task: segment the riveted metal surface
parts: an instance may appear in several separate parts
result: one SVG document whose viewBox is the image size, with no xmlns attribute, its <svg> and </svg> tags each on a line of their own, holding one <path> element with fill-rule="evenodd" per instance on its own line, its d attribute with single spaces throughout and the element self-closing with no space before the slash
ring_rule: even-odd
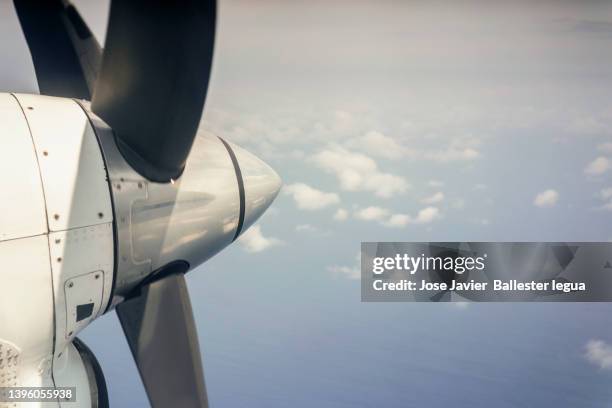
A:
<svg viewBox="0 0 612 408">
<path fill-rule="evenodd" d="M 115 278 L 112 305 L 119 303 L 145 278 L 158 268 L 177 260 L 185 261 L 193 268 L 211 257 L 232 242 L 238 223 L 240 203 L 236 172 L 226 148 L 218 138 L 209 133 L 201 132 L 196 138 L 184 172 L 178 180 L 167 183 L 150 182 L 134 171 L 123 158 L 116 145 L 112 130 L 102 121 L 89 111 L 86 103 L 81 104 L 89 116 L 101 145 L 111 183 L 115 215 L 117 264 Z"/>
<path fill-rule="evenodd" d="M 25 114 L 34 143 L 41 174 L 50 231 L 58 231 L 112 222 L 112 212 L 106 172 L 100 149 L 93 130 L 86 115 L 74 100 L 37 95 L 14 94 Z"/>
<path fill-rule="evenodd" d="M 53 291 L 47 237 L 43 235 L 0 242 L 0 259 L 2 259 L 2 268 L 0 272 L 0 286 L 3 290 L 0 300 L 0 336 L 5 351 L 6 344 L 10 344 L 10 348 L 19 351 L 16 383 L 20 386 L 52 386 L 52 380 L 44 362 L 49 362 L 53 352 L 54 323 L 53 312 Z M 14 362 L 8 367 L 13 368 Z"/>
<path fill-rule="evenodd" d="M 66 346 L 78 333 L 83 328 L 102 313 L 110 298 L 114 263 L 113 238 L 113 229 L 111 223 L 90 226 L 51 233 L 49 237 L 49 243 L 55 298 L 56 344 L 55 351 L 56 356 L 64 350 Z M 93 299 L 94 307 L 92 315 L 78 324 L 74 318 L 75 310 L 74 302 L 89 303 L 89 298 Z M 77 285 L 75 279 L 85 274 L 91 277 L 91 283 L 86 285 Z M 75 286 L 73 290 L 67 291 L 65 286 L 71 283 Z M 72 297 L 66 297 L 69 292 Z M 89 274 L 94 270 L 96 274 Z"/>
<path fill-rule="evenodd" d="M 103 283 L 104 272 L 100 270 L 94 271 L 71 278 L 65 281 L 63 289 L 65 300 L 65 324 L 64 335 L 67 340 L 71 340 L 75 337 L 77 333 L 85 327 L 94 319 L 101 308 L 102 303 Z M 79 305 L 92 305 L 92 313 L 84 319 L 78 319 L 77 314 L 77 309 Z"/>
<path fill-rule="evenodd" d="M 0 202 L 0 241 L 43 234 L 47 232 L 47 226 L 42 185 L 33 143 L 23 111 L 15 98 L 9 94 L 0 94 L 0 135 L 2 139 L 2 148 L 0 148 L 0 187 L 5 194 Z"/>
<path fill-rule="evenodd" d="M 148 181 L 133 170 L 124 160 L 115 143 L 113 132 L 106 124 L 93 114 L 87 111 L 88 105 L 83 103 L 82 107 L 87 113 L 94 128 L 105 159 L 108 172 L 108 181 L 111 187 L 115 224 L 115 267 L 113 279 L 111 298 L 109 304 L 109 308 L 122 301 L 127 294 L 152 271 L 151 259 L 135 259 L 132 243 L 132 206 L 135 201 L 147 201 L 147 191 Z"/>
</svg>

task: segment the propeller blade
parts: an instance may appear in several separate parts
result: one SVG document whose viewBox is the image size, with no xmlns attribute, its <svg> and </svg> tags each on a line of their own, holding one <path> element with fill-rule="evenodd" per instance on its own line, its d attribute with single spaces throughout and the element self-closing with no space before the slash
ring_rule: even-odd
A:
<svg viewBox="0 0 612 408">
<path fill-rule="evenodd" d="M 46 95 L 90 100 L 101 59 L 101 50 L 97 41 L 75 8 L 61 0 L 14 0 L 14 5 L 32 57 L 40 93 Z"/>
<path fill-rule="evenodd" d="M 152 406 L 157 407 L 178 407 L 183 408 L 200 407 L 208 407 L 202 363 L 194 320 L 184 275 L 175 273 L 142 287 L 140 295 L 117 305 L 116 310 Z"/>
<path fill-rule="evenodd" d="M 161 0 L 137 1 L 112 0 L 104 54 L 100 74 L 97 81 L 91 107 L 94 112 L 109 124 L 114 131 L 122 154 L 134 169 L 152 181 L 166 182 L 181 175 L 201 118 L 211 70 L 216 20 L 216 2 L 212 0 L 185 0 L 165 1 Z"/>
</svg>

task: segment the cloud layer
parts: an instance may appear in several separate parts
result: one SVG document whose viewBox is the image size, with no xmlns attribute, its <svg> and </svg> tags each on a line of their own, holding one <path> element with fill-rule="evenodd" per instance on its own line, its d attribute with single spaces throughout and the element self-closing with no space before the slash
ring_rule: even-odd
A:
<svg viewBox="0 0 612 408">
<path fill-rule="evenodd" d="M 390 198 L 407 191 L 409 184 L 403 177 L 389 173 L 382 172 L 378 167 L 376 161 L 362 153 L 353 152 L 339 146 L 334 146 L 321 151 L 312 156 L 311 160 L 316 166 L 329 173 L 335 175 L 340 184 L 341 190 L 356 192 L 372 192 L 377 196 L 383 198 Z"/>
<path fill-rule="evenodd" d="M 353 215 L 357 219 L 365 221 L 375 221 L 386 227 L 397 228 L 405 227 L 410 224 L 426 224 L 434 221 L 441 217 L 440 211 L 437 207 L 429 206 L 420 210 L 415 217 L 413 217 L 407 214 L 397 213 L 393 213 L 388 209 L 376 206 L 368 207 L 356 210 Z"/>
<path fill-rule="evenodd" d="M 609 344 L 601 340 L 593 339 L 588 342 L 585 347 L 585 358 L 590 362 L 596 365 L 603 370 L 608 370 L 612 369 L 612 345 Z"/>
<path fill-rule="evenodd" d="M 603 174 L 611 168 L 611 164 L 609 159 L 605 157 L 602 156 L 598 157 L 588 164 L 584 171 L 587 175 L 596 176 Z"/>
<path fill-rule="evenodd" d="M 339 196 L 335 193 L 324 192 L 308 185 L 304 183 L 294 183 L 283 188 L 284 192 L 292 196 L 298 208 L 304 210 L 310 211 L 319 210 L 338 203 L 340 202 Z"/>
<path fill-rule="evenodd" d="M 243 246 L 246 251 L 250 253 L 256 253 L 264 251 L 268 249 L 282 244 L 282 241 L 276 238 L 272 237 L 268 237 L 264 236 L 259 225 L 254 225 L 247 230 L 239 239 L 239 243 Z"/>
<path fill-rule="evenodd" d="M 423 204 L 434 204 L 442 202 L 444 200 L 445 196 L 443 192 L 437 192 L 432 195 L 421 200 Z"/>
<path fill-rule="evenodd" d="M 334 220 L 339 221 L 343 221 L 347 220 L 349 215 L 348 211 L 342 208 L 339 208 L 335 213 L 333 217 Z"/>
<path fill-rule="evenodd" d="M 558 202 L 559 194 L 556 190 L 552 189 L 548 189 L 536 195 L 534 201 L 534 205 L 541 208 L 545 208 L 554 206 Z"/>
</svg>

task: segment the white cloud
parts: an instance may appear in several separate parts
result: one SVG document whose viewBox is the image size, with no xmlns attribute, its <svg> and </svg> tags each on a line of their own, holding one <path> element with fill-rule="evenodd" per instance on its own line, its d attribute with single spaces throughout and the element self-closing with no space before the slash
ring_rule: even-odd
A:
<svg viewBox="0 0 612 408">
<path fill-rule="evenodd" d="M 385 226 L 397 228 L 403 227 L 409 224 L 412 220 L 410 216 L 405 214 L 392 214 L 389 219 L 383 223 Z"/>
<path fill-rule="evenodd" d="M 468 301 L 456 301 L 450 303 L 451 307 L 452 307 L 459 310 L 464 310 L 468 308 L 470 304 Z"/>
<path fill-rule="evenodd" d="M 612 154 L 612 142 L 609 142 L 601 144 L 598 146 L 598 150 L 605 153 L 608 153 Z"/>
<path fill-rule="evenodd" d="M 354 215 L 357 219 L 368 221 L 381 221 L 385 219 L 389 214 L 389 210 L 379 207 L 375 206 L 372 206 L 362 209 L 356 211 Z"/>
<path fill-rule="evenodd" d="M 584 172 L 589 175 L 600 175 L 604 173 L 610 169 L 611 165 L 610 161 L 607 157 L 600 156 L 587 165 Z"/>
<path fill-rule="evenodd" d="M 389 159 L 397 159 L 402 157 L 405 153 L 406 149 L 394 140 L 394 139 L 376 131 L 371 131 L 357 140 L 357 143 L 361 149 L 372 154 L 372 155 Z"/>
<path fill-rule="evenodd" d="M 347 220 L 349 215 L 348 211 L 342 208 L 339 208 L 335 213 L 333 217 L 334 220 L 339 221 L 343 221 Z"/>
<path fill-rule="evenodd" d="M 443 201 L 445 196 L 443 192 L 437 192 L 432 195 L 421 200 L 422 203 L 427 204 L 434 204 Z"/>
<path fill-rule="evenodd" d="M 438 208 L 429 206 L 423 209 L 418 212 L 417 217 L 412 222 L 420 224 L 428 223 L 432 222 L 440 217 L 440 212 Z"/>
<path fill-rule="evenodd" d="M 337 194 L 333 193 L 324 192 L 303 183 L 295 183 L 287 186 L 283 189 L 285 193 L 291 195 L 299 209 L 311 211 L 322 209 L 331 205 L 338 204 L 340 200 Z"/>
<path fill-rule="evenodd" d="M 422 209 L 418 212 L 416 217 L 412 217 L 408 214 L 392 213 L 389 209 L 373 206 L 358 210 L 354 214 L 355 218 L 367 221 L 377 221 L 382 225 L 387 227 L 396 228 L 404 227 L 409 224 L 423 224 L 432 222 L 441 216 L 439 209 L 431 206 Z"/>
<path fill-rule="evenodd" d="M 355 119 L 351 113 L 346 111 L 340 110 L 336 110 L 333 115 L 333 119 L 331 129 L 336 133 L 340 133 L 342 134 L 351 132 L 355 127 Z"/>
<path fill-rule="evenodd" d="M 424 155 L 425 158 L 435 161 L 439 162 L 464 161 L 470 161 L 480 158 L 480 153 L 475 149 L 470 147 L 462 148 L 456 148 L 452 147 L 447 149 L 439 151 L 435 151 L 427 152 Z"/>
<path fill-rule="evenodd" d="M 533 204 L 538 207 L 542 208 L 551 207 L 555 205 L 559 199 L 559 195 L 557 191 L 552 189 L 548 189 L 536 195 Z"/>
<path fill-rule="evenodd" d="M 338 275 L 342 275 L 349 279 L 356 280 L 360 279 L 361 273 L 357 266 L 342 266 L 334 265 L 328 267 L 327 270 L 332 273 Z"/>
<path fill-rule="evenodd" d="M 605 210 L 612 211 L 612 187 L 608 188 L 605 188 L 600 191 L 599 196 L 603 201 L 608 201 L 600 208 Z"/>
<path fill-rule="evenodd" d="M 361 275 L 360 266 L 361 258 L 361 254 L 358 252 L 355 258 L 355 262 L 353 266 L 334 265 L 327 267 L 328 271 L 335 275 L 340 275 L 352 280 L 356 280 L 360 279 Z"/>
<path fill-rule="evenodd" d="M 410 148 L 399 143 L 393 138 L 376 131 L 371 131 L 347 145 L 356 147 L 361 151 L 370 154 L 374 156 L 392 160 L 407 157 L 414 160 L 425 160 L 442 163 L 461 161 L 470 161 L 480 158 L 480 152 L 473 147 L 465 145 L 470 141 L 462 140 L 457 140 L 450 142 L 450 146 L 441 149 L 428 147 L 429 148 Z"/>
<path fill-rule="evenodd" d="M 593 339 L 588 342 L 585 347 L 585 358 L 590 362 L 596 365 L 601 369 L 605 369 L 607 370 L 612 369 L 612 346 L 604 341 L 600 340 Z"/>
<path fill-rule="evenodd" d="M 272 247 L 282 244 L 282 241 L 276 238 L 264 236 L 259 225 L 251 226 L 245 233 L 243 233 L 239 239 L 240 244 L 242 245 L 247 252 L 254 253 L 261 252 L 266 250 Z"/>
<path fill-rule="evenodd" d="M 329 173 L 334 174 L 337 178 L 342 189 L 348 191 L 369 191 L 382 198 L 389 198 L 405 192 L 409 186 L 406 180 L 402 177 L 388 173 L 381 172 L 378 168 L 376 161 L 362 153 L 352 152 L 339 146 L 335 146 L 319 152 L 312 157 L 312 161 L 319 167 Z"/>
<path fill-rule="evenodd" d="M 437 180 L 432 180 L 428 181 L 428 186 L 436 188 L 442 187 L 444 186 L 444 182 Z"/>
<path fill-rule="evenodd" d="M 311 109 L 303 109 L 301 111 L 293 113 L 293 117 L 302 117 L 310 121 L 310 124 L 304 123 L 306 129 L 310 128 L 312 133 L 307 140 L 319 145 L 321 141 L 340 140 L 350 138 L 354 140 L 356 136 L 364 133 L 365 131 L 373 126 L 366 115 L 353 109 L 344 110 L 340 109 L 335 111 L 321 110 L 311 106 Z"/>
</svg>

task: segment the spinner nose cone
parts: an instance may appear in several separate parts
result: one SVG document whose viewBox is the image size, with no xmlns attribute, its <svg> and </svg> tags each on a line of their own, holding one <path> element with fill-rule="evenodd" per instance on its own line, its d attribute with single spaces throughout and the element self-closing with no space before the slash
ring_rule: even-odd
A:
<svg viewBox="0 0 612 408">
<path fill-rule="evenodd" d="M 244 149 L 230 143 L 230 145 L 236 157 L 240 169 L 245 195 L 245 209 L 244 222 L 242 228 L 242 232 L 246 231 L 266 210 L 274 200 L 278 194 L 282 184 L 281 178 L 271 167 L 257 157 Z"/>
</svg>

